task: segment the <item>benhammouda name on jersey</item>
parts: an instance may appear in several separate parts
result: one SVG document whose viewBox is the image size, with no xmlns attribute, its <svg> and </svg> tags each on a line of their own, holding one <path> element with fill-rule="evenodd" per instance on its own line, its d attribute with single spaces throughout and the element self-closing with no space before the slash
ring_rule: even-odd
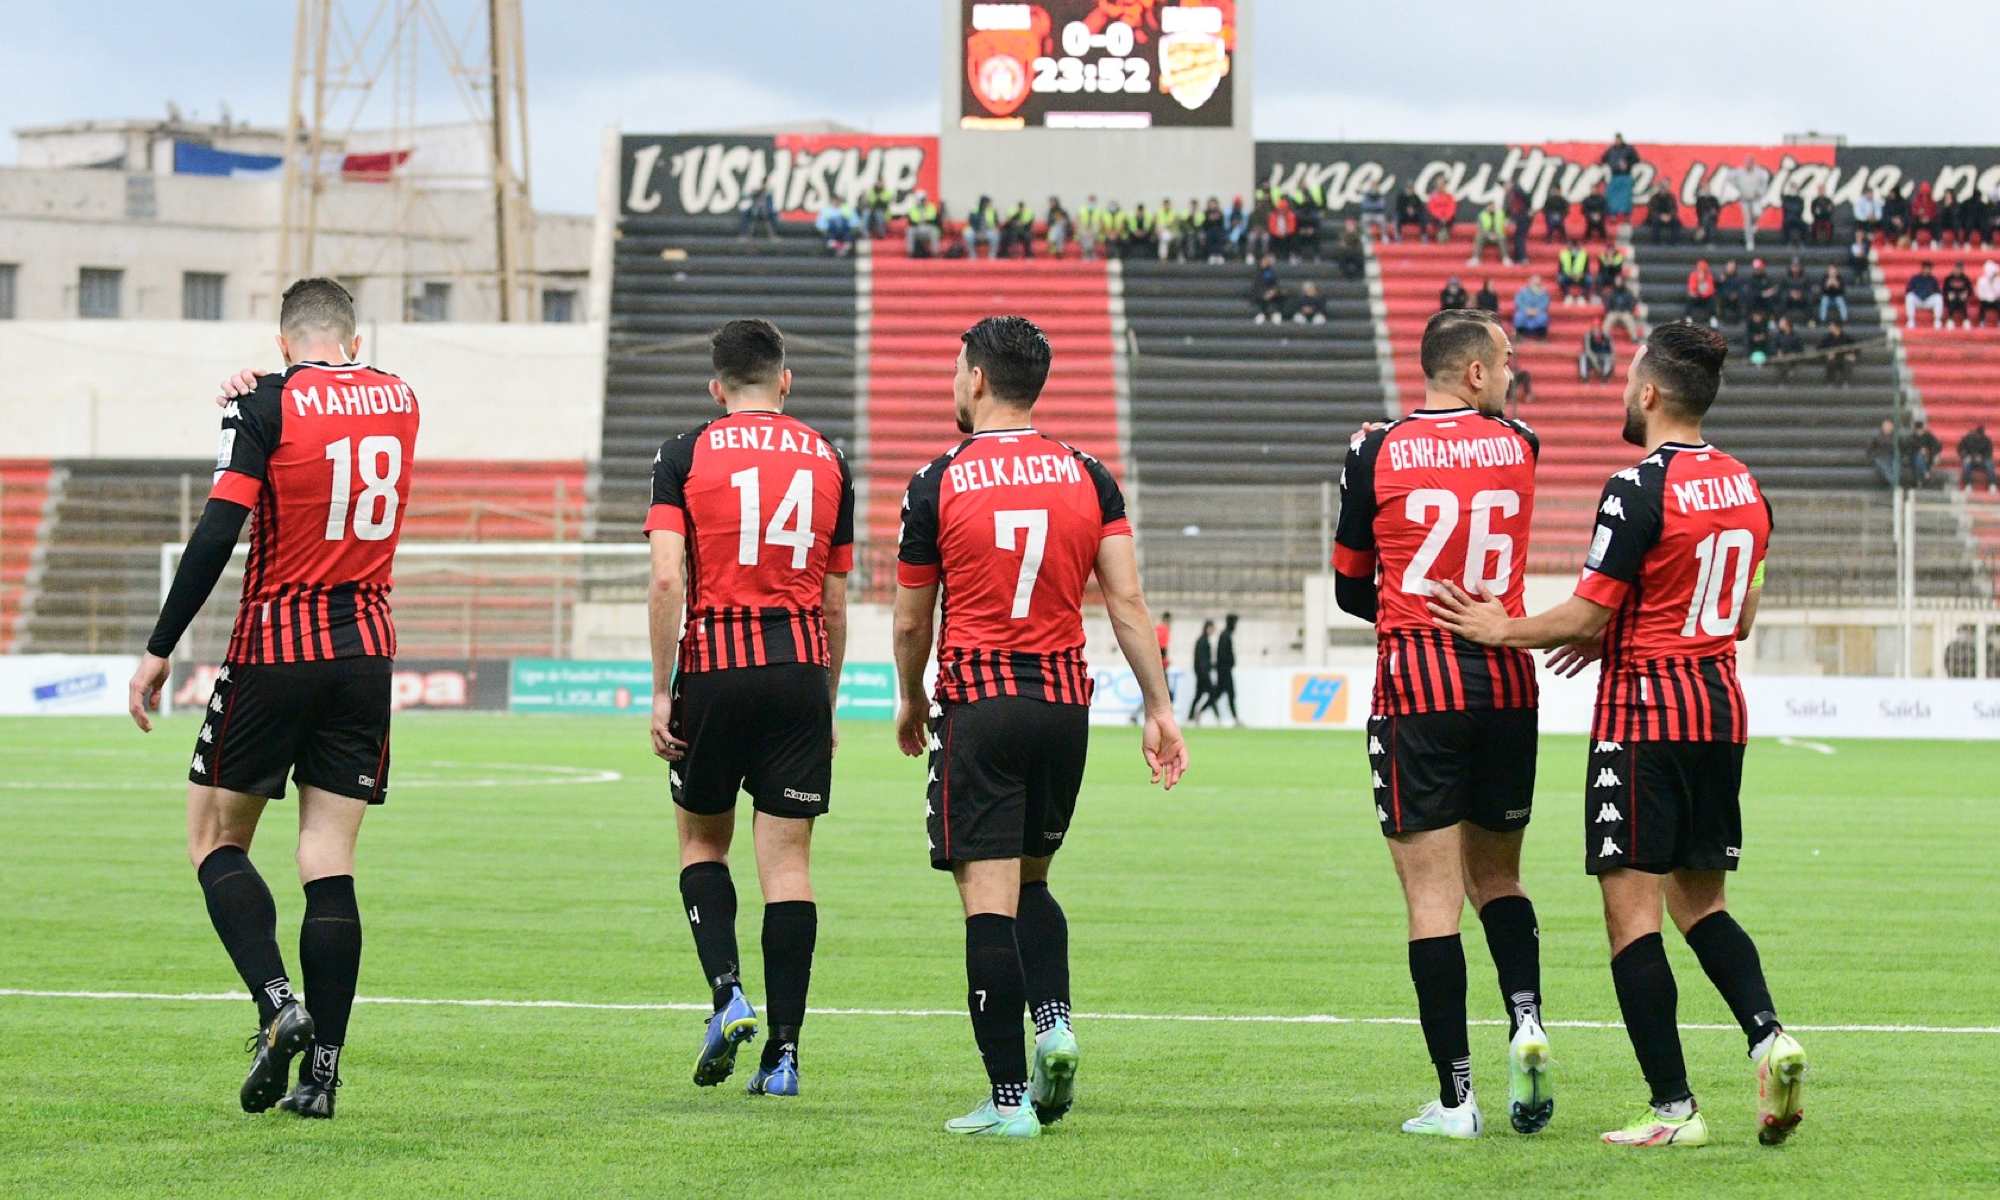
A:
<svg viewBox="0 0 2000 1200">
<path fill-rule="evenodd" d="M 1397 438 L 1385 442 L 1391 469 L 1398 471 L 1416 469 L 1487 469 L 1524 464 L 1527 460 L 1527 445 L 1519 436 L 1498 436 L 1448 440 L 1425 437 Z"/>
<path fill-rule="evenodd" d="M 1049 483 L 1078 483 L 1082 481 L 1082 467 L 1073 455 L 1039 454 L 1010 458 L 976 459 L 969 462 L 955 463 L 947 469 L 954 492 L 960 493 L 998 486 L 1028 486 Z"/>
<path fill-rule="evenodd" d="M 744 450 L 807 454 L 830 461 L 835 460 L 835 454 L 822 438 L 809 430 L 778 427 L 771 424 L 758 423 L 753 425 L 731 424 L 712 426 L 704 435 L 713 450 Z"/>
<path fill-rule="evenodd" d="M 309 412 L 325 416 L 354 416 L 412 412 L 415 404 L 414 392 L 406 383 L 392 385 L 327 386 L 323 390 L 318 386 L 289 389 L 286 394 L 292 403 L 296 414 L 302 416 Z"/>
<path fill-rule="evenodd" d="M 1714 511 L 1757 504 L 1760 499 L 1754 479 L 1747 471 L 1731 476 L 1697 478 L 1683 482 L 1672 482 L 1671 487 L 1680 513 Z"/>
</svg>

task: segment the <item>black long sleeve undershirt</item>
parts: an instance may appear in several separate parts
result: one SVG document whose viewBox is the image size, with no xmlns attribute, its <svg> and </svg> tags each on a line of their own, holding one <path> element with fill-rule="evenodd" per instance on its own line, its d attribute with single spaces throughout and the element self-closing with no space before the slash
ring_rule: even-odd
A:
<svg viewBox="0 0 2000 1200">
<path fill-rule="evenodd" d="M 1337 573 L 1335 577 L 1335 598 L 1339 609 L 1373 624 L 1377 618 L 1377 592 L 1374 580 L 1350 576 Z"/>
<path fill-rule="evenodd" d="M 169 657 L 218 582 L 232 554 L 250 509 L 229 501 L 210 498 L 188 541 L 146 651 L 161 658 Z"/>
</svg>

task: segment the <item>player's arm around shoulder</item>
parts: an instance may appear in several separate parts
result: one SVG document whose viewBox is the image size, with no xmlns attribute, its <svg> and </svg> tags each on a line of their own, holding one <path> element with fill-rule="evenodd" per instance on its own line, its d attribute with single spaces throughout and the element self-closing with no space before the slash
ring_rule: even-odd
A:
<svg viewBox="0 0 2000 1200">
<path fill-rule="evenodd" d="M 1170 790 L 1181 778 L 1189 766 L 1189 753 L 1175 717 L 1149 609 L 1142 590 L 1134 540 L 1128 529 L 1105 535 L 1100 542 L 1095 561 L 1095 571 L 1118 644 L 1141 689 L 1145 713 L 1142 752 L 1153 781 Z"/>
</svg>

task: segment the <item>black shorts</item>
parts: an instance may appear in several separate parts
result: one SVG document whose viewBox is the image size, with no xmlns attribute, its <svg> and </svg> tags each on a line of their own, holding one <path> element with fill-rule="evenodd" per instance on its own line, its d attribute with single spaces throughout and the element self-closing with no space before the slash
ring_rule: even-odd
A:
<svg viewBox="0 0 2000 1200">
<path fill-rule="evenodd" d="M 1002 697 L 934 707 L 927 799 L 927 830 L 933 867 L 949 870 L 953 862 L 1053 855 L 1061 847 L 1072 819 L 1085 768 L 1089 728 L 1089 706 L 1053 703 L 1021 697 Z"/>
<path fill-rule="evenodd" d="M 739 790 L 749 793 L 756 811 L 787 818 L 812 818 L 828 812 L 833 754 L 833 715 L 826 667 L 810 664 L 780 664 L 682 673 L 676 677 L 671 731 L 687 744 L 686 755 L 669 769 L 672 798 L 683 810 L 715 816 L 733 810 Z"/>
<path fill-rule="evenodd" d="M 189 774 L 190 783 L 250 795 L 282 799 L 289 774 L 295 783 L 380 805 L 386 799 L 390 761 L 392 659 L 380 655 L 312 662 L 269 664 L 224 664 L 219 673 L 195 747 Z"/>
<path fill-rule="evenodd" d="M 1495 833 L 1523 829 L 1531 818 L 1538 744 L 1538 712 L 1534 709 L 1441 712 L 1371 718 L 1366 729 L 1376 812 L 1384 836 L 1446 828 L 1466 820 Z"/>
<path fill-rule="evenodd" d="M 1718 741 L 1628 742 L 1595 741 L 1588 762 L 1585 813 L 1586 865 L 1591 876 L 1623 866 L 1661 875 L 1675 869 L 1735 870 L 1742 842 L 1739 804 L 1744 744 Z"/>
</svg>

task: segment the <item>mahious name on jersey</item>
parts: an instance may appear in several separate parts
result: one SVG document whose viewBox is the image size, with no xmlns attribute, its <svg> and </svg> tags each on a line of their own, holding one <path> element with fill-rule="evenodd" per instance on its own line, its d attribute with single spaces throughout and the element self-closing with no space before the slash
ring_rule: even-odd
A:
<svg viewBox="0 0 2000 1200">
<path fill-rule="evenodd" d="M 997 486 L 1026 486 L 1050 483 L 1080 483 L 1083 477 L 1080 463 L 1074 455 L 1040 454 L 1008 458 L 1004 457 L 980 458 L 964 463 L 955 463 L 947 469 L 954 492 L 961 493 Z"/>
<path fill-rule="evenodd" d="M 706 433 L 709 445 L 715 450 L 745 450 L 808 454 L 831 461 L 836 457 L 830 447 L 817 434 L 805 430 L 780 427 L 770 423 L 750 425 L 739 424 L 713 424 Z"/>
<path fill-rule="evenodd" d="M 297 415 L 354 416 L 413 412 L 415 408 L 414 392 L 408 385 L 399 383 L 394 385 L 327 386 L 324 391 L 318 386 L 288 389 L 286 394 L 291 401 Z"/>
<path fill-rule="evenodd" d="M 1450 440 L 1419 437 L 1392 439 L 1385 444 L 1392 470 L 1429 469 L 1487 469 L 1524 464 L 1527 460 L 1527 444 L 1518 436 L 1495 437 Z"/>
<path fill-rule="evenodd" d="M 1671 489 L 1681 513 L 1713 511 L 1756 504 L 1760 499 L 1755 481 L 1748 471 L 1734 475 L 1715 477 L 1702 477 L 1671 483 Z"/>
</svg>

